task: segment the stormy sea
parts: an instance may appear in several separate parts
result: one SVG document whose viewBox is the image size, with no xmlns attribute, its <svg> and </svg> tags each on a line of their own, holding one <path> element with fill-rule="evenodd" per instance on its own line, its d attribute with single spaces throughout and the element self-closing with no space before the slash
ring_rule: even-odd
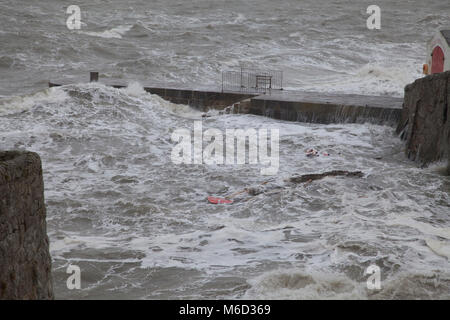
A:
<svg viewBox="0 0 450 320">
<path fill-rule="evenodd" d="M 220 87 L 222 70 L 245 67 L 283 70 L 283 89 L 402 97 L 405 85 L 422 76 L 422 65 L 426 59 L 426 43 L 439 28 L 450 26 L 450 2 L 444 0 L 376 1 L 381 10 L 381 29 L 371 30 L 366 26 L 368 1 L 287 0 L 283 1 L 255 0 L 151 0 L 109 1 L 1 0 L 0 9 L 0 150 L 23 149 L 37 152 L 42 158 L 54 290 L 57 299 L 450 299 L 450 179 L 442 174 L 445 164 L 436 163 L 424 169 L 408 159 L 393 126 L 367 123 L 320 124 L 283 121 L 261 116 L 210 111 L 206 118 L 201 111 L 186 105 L 171 103 L 142 89 L 149 84 L 170 87 Z M 279 164 L 276 176 L 261 176 L 261 164 L 175 164 L 170 156 L 175 144 L 171 136 L 176 129 L 193 130 L 196 121 L 206 129 L 275 129 L 279 131 Z M 292 176 L 332 170 L 360 170 L 364 177 L 327 177 L 304 185 L 285 182 Z M 206 201 L 209 195 L 223 196 L 263 185 L 267 190 L 251 197 L 239 193 L 232 204 L 215 205 Z M 82 286 L 77 290 L 67 289 L 68 265 L 80 266 Z M 367 268 L 372 265 L 379 266 L 381 286 L 377 291 L 367 287 Z M 126 84 L 126 88 L 118 89 L 99 83 L 88 83 L 89 71 L 100 71 L 100 78 Z M 80 29 L 69 29 L 67 8 L 71 5 L 80 6 Z M 62 79 L 67 85 L 48 89 L 48 81 Z M 309 156 L 309 149 L 318 150 L 319 156 Z"/>
</svg>

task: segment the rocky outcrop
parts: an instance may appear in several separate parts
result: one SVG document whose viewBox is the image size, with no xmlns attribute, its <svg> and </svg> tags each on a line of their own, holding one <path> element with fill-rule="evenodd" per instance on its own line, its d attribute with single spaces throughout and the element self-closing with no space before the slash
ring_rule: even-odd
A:
<svg viewBox="0 0 450 320">
<path fill-rule="evenodd" d="M 434 74 L 417 80 L 413 83 L 406 86 L 402 113 L 400 121 L 396 130 L 406 142 L 406 152 L 409 158 L 417 161 L 425 165 L 434 161 L 446 159 L 450 159 L 450 111 L 449 107 L 450 99 L 450 71 L 442 73 Z M 448 169 L 450 175 L 450 167 Z"/>
<path fill-rule="evenodd" d="M 44 188 L 41 163 L 40 157 L 36 153 L 17 151 L 0 151 L 0 299 L 53 299 L 53 290 L 51 274 L 51 258 L 49 252 L 49 243 L 46 231 L 46 212 L 44 200 Z"/>
</svg>

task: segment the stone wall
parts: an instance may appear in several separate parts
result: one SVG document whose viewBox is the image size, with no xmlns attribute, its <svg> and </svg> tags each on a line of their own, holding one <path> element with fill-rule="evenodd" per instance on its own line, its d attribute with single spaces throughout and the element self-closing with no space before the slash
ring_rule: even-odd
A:
<svg viewBox="0 0 450 320">
<path fill-rule="evenodd" d="M 53 299 L 53 290 L 51 274 L 51 258 L 49 252 L 49 243 L 46 231 L 46 212 L 44 200 L 44 188 L 41 163 L 40 157 L 36 153 L 21 151 L 0 151 L 0 299 Z"/>
<path fill-rule="evenodd" d="M 265 97 L 252 98 L 249 113 L 259 115 L 267 116 L 273 118 L 282 120 L 324 124 L 337 123 L 366 123 L 383 124 L 395 126 L 401 114 L 401 108 L 391 108 L 387 103 L 385 107 L 378 107 L 348 104 L 342 104 L 338 102 L 315 102 L 293 101 L 285 101 L 270 99 L 265 99 Z"/>
<path fill-rule="evenodd" d="M 402 114 L 397 129 L 397 133 L 400 134 L 402 139 L 406 140 L 406 153 L 409 158 L 417 161 L 425 165 L 431 162 L 444 159 L 450 159 L 450 110 L 448 106 L 450 101 L 450 71 L 442 73 L 434 74 L 417 80 L 413 83 L 406 86 Z M 450 175 L 450 166 L 448 170 Z"/>
</svg>

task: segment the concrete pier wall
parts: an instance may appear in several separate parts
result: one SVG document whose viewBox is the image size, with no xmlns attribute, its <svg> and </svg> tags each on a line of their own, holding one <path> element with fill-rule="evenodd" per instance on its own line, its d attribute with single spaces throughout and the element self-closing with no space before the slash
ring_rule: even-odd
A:
<svg viewBox="0 0 450 320">
<path fill-rule="evenodd" d="M 270 94 L 259 94 L 231 92 L 190 90 L 185 89 L 144 87 L 146 91 L 160 96 L 165 99 L 174 103 L 186 104 L 203 111 L 210 109 L 223 109 L 246 100 L 250 103 L 249 107 L 239 109 L 239 113 L 246 113 L 265 116 L 290 121 L 321 123 L 341 123 L 345 122 L 354 123 L 372 122 L 370 123 L 396 125 L 400 117 L 403 99 L 399 98 L 370 96 L 314 93 L 315 92 L 275 91 Z"/>
<path fill-rule="evenodd" d="M 36 153 L 19 151 L 0 151 L 0 299 L 53 299 L 53 290 L 51 272 L 51 258 L 49 252 L 49 242 L 46 231 L 46 210 L 44 200 L 44 188 L 41 163 L 40 157 Z"/>
<path fill-rule="evenodd" d="M 311 102 L 305 101 L 288 101 L 279 99 L 267 98 L 261 96 L 251 99 L 251 105 L 249 113 L 261 115 L 283 120 L 326 124 L 333 123 L 361 123 L 368 122 L 376 124 L 389 124 L 393 125 L 397 123 L 401 114 L 401 109 L 397 107 L 365 106 L 362 102 L 361 105 L 333 103 L 316 101 Z M 395 100 L 395 104 L 400 103 Z M 339 100 L 338 96 L 335 100 Z"/>
<path fill-rule="evenodd" d="M 173 103 L 189 105 L 203 111 L 207 111 L 209 109 L 217 109 L 221 110 L 238 102 L 255 96 L 254 94 L 229 92 L 213 91 L 205 91 L 164 88 L 158 88 L 146 87 L 145 90 L 150 93 L 155 94 Z"/>
<path fill-rule="evenodd" d="M 234 105 L 238 113 L 247 113 L 265 116 L 283 120 L 304 122 L 323 123 L 359 123 L 368 122 L 378 124 L 396 125 L 401 115 L 402 98 L 345 94 L 331 94 L 315 92 L 286 91 L 276 90 L 266 94 L 241 92 L 232 92 L 207 89 L 202 90 L 179 88 L 143 87 L 146 91 L 159 96 L 173 103 L 189 105 L 203 111 L 211 109 L 222 109 Z M 117 88 L 122 88 L 126 85 L 110 83 L 104 83 Z M 49 87 L 61 85 L 61 82 L 57 83 L 49 82 Z"/>
<path fill-rule="evenodd" d="M 210 109 L 223 109 L 238 103 L 238 113 L 246 113 L 265 116 L 288 121 L 308 122 L 325 124 L 332 123 L 359 123 L 368 122 L 378 124 L 385 124 L 396 125 L 401 115 L 402 98 L 337 94 L 328 94 L 312 92 L 280 91 L 274 91 L 270 94 L 259 94 L 211 91 L 186 90 L 180 89 L 149 88 L 144 89 L 174 103 L 188 104 L 203 111 Z M 240 108 L 241 101 L 245 101 L 245 108 Z"/>
</svg>

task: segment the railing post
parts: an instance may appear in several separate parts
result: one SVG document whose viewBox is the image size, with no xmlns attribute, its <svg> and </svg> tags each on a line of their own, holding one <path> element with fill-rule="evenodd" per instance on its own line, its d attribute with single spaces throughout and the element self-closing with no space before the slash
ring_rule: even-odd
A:
<svg viewBox="0 0 450 320">
<path fill-rule="evenodd" d="M 99 78 L 99 73 L 97 72 L 90 72 L 90 82 L 97 82 Z"/>
</svg>

